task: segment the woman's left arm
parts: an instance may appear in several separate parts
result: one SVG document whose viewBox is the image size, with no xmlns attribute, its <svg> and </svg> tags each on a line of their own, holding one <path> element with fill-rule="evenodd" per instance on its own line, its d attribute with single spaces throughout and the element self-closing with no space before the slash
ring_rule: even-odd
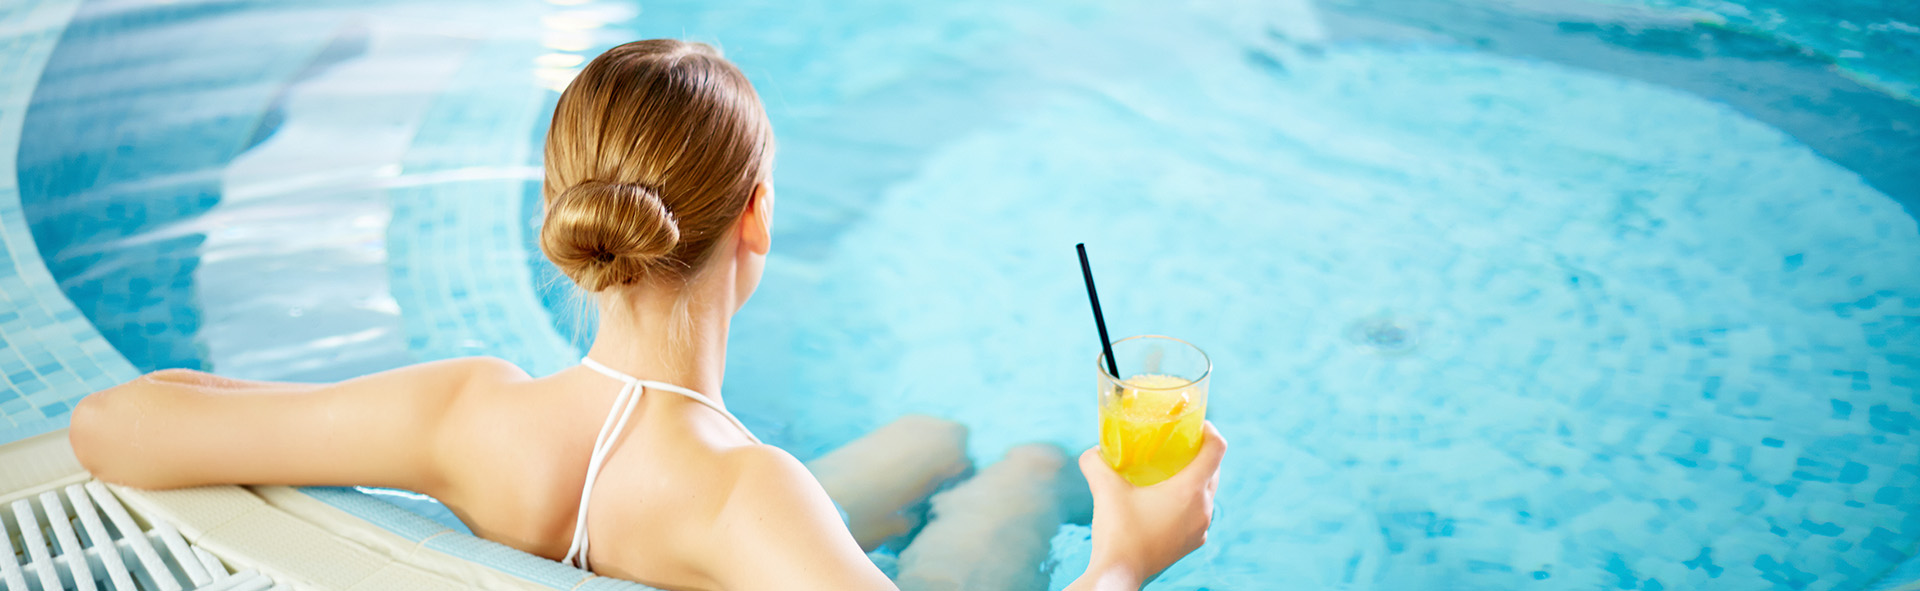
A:
<svg viewBox="0 0 1920 591">
<path fill-rule="evenodd" d="M 430 493 L 441 485 L 434 454 L 439 423 L 460 394 L 476 376 L 526 374 L 501 360 L 474 358 L 442 361 L 400 368 L 334 384 L 304 384 L 234 380 L 191 370 L 164 370 L 85 397 L 74 409 L 69 439 L 83 466 L 102 480 L 143 488 L 175 488 L 214 484 L 363 485 L 396 487 Z"/>
</svg>

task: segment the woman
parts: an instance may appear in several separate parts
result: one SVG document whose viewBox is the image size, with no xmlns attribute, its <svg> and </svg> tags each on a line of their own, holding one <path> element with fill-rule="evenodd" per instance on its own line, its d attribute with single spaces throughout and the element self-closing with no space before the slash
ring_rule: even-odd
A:
<svg viewBox="0 0 1920 591">
<path fill-rule="evenodd" d="M 559 269 L 594 296 L 600 313 L 600 327 L 587 358 L 575 367 L 536 380 L 511 364 L 490 358 L 433 361 L 325 386 L 239 381 L 188 371 L 159 372 L 88 397 L 74 410 L 71 438 L 76 455 L 100 479 L 148 489 L 216 484 L 372 485 L 421 491 L 445 502 L 478 535 L 544 557 L 666 589 L 895 589 L 861 551 L 912 525 L 884 520 L 959 468 L 953 461 L 900 462 L 910 449 L 957 455 L 953 429 L 933 419 L 884 430 L 889 441 L 835 454 L 842 466 L 817 477 L 782 449 L 762 444 L 728 412 L 719 396 L 731 317 L 755 290 L 771 245 L 773 135 L 761 104 L 744 76 L 709 47 L 669 40 L 640 41 L 615 48 L 591 62 L 561 96 L 546 143 L 545 218 L 540 247 Z M 1174 479 L 1153 487 L 1131 488 L 1090 452 L 1080 457 L 1094 499 L 1094 562 L 1075 589 L 1133 589 L 1203 542 L 1224 443 L 1210 426 L 1201 457 Z M 1011 481 L 1051 469 L 1047 452 L 1021 447 L 1007 461 Z M 895 462 L 919 467 L 906 476 L 846 467 L 892 454 Z M 927 556 L 914 568 L 930 572 L 990 556 Z M 853 501 L 844 524 L 822 482 Z"/>
</svg>

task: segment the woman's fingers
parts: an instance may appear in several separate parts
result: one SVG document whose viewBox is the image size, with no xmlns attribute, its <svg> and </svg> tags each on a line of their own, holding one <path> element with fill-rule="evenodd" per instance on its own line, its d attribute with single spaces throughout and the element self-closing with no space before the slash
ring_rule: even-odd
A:
<svg viewBox="0 0 1920 591">
<path fill-rule="evenodd" d="M 1195 484 L 1205 483 L 1209 491 L 1217 486 L 1218 470 L 1227 447 L 1227 442 L 1210 421 L 1204 423 L 1202 447 L 1196 456 L 1175 478 L 1183 478 Z"/>
<path fill-rule="evenodd" d="M 1179 480 L 1183 486 L 1203 487 L 1208 496 L 1218 488 L 1219 467 L 1227 447 L 1227 441 L 1210 421 L 1203 424 L 1203 443 L 1195 458 L 1169 481 Z M 1097 446 L 1084 451 L 1080 458 L 1081 468 L 1091 487 L 1097 490 L 1107 486 L 1132 486 L 1104 462 Z"/>
<path fill-rule="evenodd" d="M 1085 451 L 1080 457 L 1079 462 L 1081 469 L 1091 488 L 1097 491 L 1114 486 L 1116 483 L 1125 484 L 1120 475 L 1109 467 L 1099 453 L 1099 447 L 1095 446 Z"/>
</svg>

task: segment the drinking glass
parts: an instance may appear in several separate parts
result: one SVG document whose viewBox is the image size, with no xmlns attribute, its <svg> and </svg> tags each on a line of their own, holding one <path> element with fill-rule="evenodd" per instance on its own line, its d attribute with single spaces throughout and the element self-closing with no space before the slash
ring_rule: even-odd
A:
<svg viewBox="0 0 1920 591">
<path fill-rule="evenodd" d="M 1143 335 L 1122 339 L 1111 344 L 1119 375 L 1110 373 L 1104 352 L 1097 357 L 1100 427 L 1100 453 L 1107 464 L 1136 486 L 1147 486 L 1165 480 L 1185 467 L 1196 456 L 1202 443 L 1211 362 L 1204 352 L 1190 343 L 1167 336 Z"/>
</svg>

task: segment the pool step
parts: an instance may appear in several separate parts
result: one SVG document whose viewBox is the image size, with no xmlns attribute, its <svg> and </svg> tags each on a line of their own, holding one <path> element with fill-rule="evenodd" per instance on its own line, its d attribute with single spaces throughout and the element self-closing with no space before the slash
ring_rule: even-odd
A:
<svg viewBox="0 0 1920 591">
<path fill-rule="evenodd" d="M 37 497 L 20 498 L 0 512 L 8 552 L 0 556 L 0 586 L 6 591 L 281 591 L 288 588 L 253 570 L 230 574 L 222 562 L 207 551 L 187 543 L 177 529 L 162 521 L 153 521 L 144 530 L 111 491 L 96 480 L 41 492 Z"/>
</svg>

